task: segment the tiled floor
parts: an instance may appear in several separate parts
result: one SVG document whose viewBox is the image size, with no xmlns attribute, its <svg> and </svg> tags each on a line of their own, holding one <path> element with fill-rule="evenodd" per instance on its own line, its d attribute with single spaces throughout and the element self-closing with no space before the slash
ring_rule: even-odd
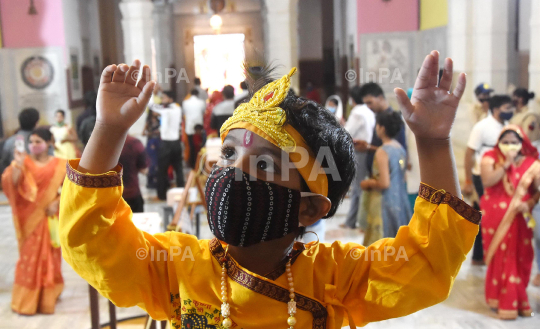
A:
<svg viewBox="0 0 540 329">
<path fill-rule="evenodd" d="M 87 284 L 66 264 L 62 265 L 66 285 L 54 315 L 40 315 L 29 317 L 16 315 L 10 310 L 11 286 L 13 282 L 14 266 L 18 256 L 14 230 L 12 225 L 10 207 L 0 207 L 0 329 L 90 329 L 90 321 Z M 467 260 L 464 264 L 455 283 L 453 290 L 448 300 L 440 304 L 407 317 L 370 324 L 366 328 L 405 329 L 411 328 L 418 329 L 458 328 L 463 329 L 536 329 L 540 328 L 540 316 L 532 318 L 506 322 L 496 319 L 484 302 L 483 297 L 483 279 L 486 268 L 469 266 L 471 260 Z M 362 242 L 362 236 L 355 231 L 341 229 L 337 226 L 341 223 L 348 208 L 348 200 L 345 200 L 336 217 L 327 222 L 326 241 L 337 239 L 344 241 Z M 540 313 L 540 289 L 530 286 L 528 290 L 531 304 L 537 313 Z M 117 313 L 119 318 L 129 317 L 144 314 L 137 307 L 127 309 L 118 309 Z M 107 300 L 100 298 L 102 322 L 108 322 Z M 201 237 L 206 238 L 211 237 L 206 220 L 202 218 Z M 160 211 L 161 204 L 147 204 L 147 211 Z"/>
</svg>

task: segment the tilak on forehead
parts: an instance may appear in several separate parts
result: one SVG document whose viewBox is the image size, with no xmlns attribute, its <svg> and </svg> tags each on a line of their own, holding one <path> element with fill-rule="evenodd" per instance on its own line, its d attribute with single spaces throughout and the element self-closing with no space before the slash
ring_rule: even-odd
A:
<svg viewBox="0 0 540 329">
<path fill-rule="evenodd" d="M 252 145 L 253 141 L 252 135 L 253 133 L 251 131 L 247 130 L 246 131 L 244 135 L 244 147 L 250 147 Z"/>
<path fill-rule="evenodd" d="M 253 136 L 249 133 L 254 133 L 264 138 L 289 154 L 289 159 L 293 162 L 309 188 L 311 192 L 328 196 L 328 178 L 314 154 L 298 131 L 287 122 L 286 111 L 280 107 L 287 96 L 290 86 L 290 78 L 296 72 L 296 68 L 292 68 L 289 73 L 278 80 L 269 83 L 255 93 L 249 102 L 240 104 L 229 119 L 223 124 L 220 130 L 222 142 L 224 141 L 229 131 L 233 129 L 243 129 L 247 130 L 244 136 L 244 146 L 249 146 L 253 141 Z M 305 156 L 309 157 L 306 162 Z"/>
</svg>

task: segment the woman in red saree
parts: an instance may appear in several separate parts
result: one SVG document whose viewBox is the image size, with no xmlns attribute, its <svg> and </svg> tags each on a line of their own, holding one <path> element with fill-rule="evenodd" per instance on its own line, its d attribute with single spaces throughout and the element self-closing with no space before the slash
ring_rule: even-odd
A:
<svg viewBox="0 0 540 329">
<path fill-rule="evenodd" d="M 481 165 L 481 175 L 485 193 L 481 200 L 481 207 L 483 211 L 482 230 L 485 260 L 488 267 L 486 276 L 485 289 L 485 296 L 488 304 L 492 309 L 496 309 L 501 319 L 516 319 L 518 315 L 531 317 L 532 313 L 526 292 L 530 276 L 534 256 L 532 244 L 533 232 L 527 225 L 527 220 L 533 207 L 537 202 L 540 195 L 536 192 L 540 182 L 540 164 L 537 150 L 518 126 L 509 125 L 500 133 L 498 145 L 492 150 L 485 153 Z"/>
<path fill-rule="evenodd" d="M 50 314 L 54 312 L 56 302 L 63 289 L 63 279 L 61 273 L 61 252 L 58 245 L 54 246 L 57 235 L 57 229 L 59 201 L 59 191 L 66 174 L 66 161 L 49 155 L 48 150 L 52 142 L 52 136 L 49 130 L 42 128 L 38 128 L 31 134 L 29 148 L 31 153 L 29 156 L 16 149 L 13 162 L 4 172 L 2 176 L 2 186 L 12 208 L 13 218 L 19 249 L 19 259 L 16 265 L 11 307 L 14 312 L 26 315 L 32 315 L 38 313 Z"/>
</svg>

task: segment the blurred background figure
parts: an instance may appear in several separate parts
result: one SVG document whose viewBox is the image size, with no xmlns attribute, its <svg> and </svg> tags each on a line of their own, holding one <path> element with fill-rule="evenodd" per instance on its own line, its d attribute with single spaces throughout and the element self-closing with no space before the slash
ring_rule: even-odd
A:
<svg viewBox="0 0 540 329">
<path fill-rule="evenodd" d="M 484 154 L 481 161 L 481 177 L 485 192 L 481 199 L 481 208 L 483 212 L 482 232 L 485 260 L 488 267 L 485 282 L 485 296 L 487 304 L 498 313 L 500 319 L 516 319 L 518 315 L 528 317 L 532 316 L 532 312 L 527 295 L 526 289 L 529 282 L 534 257 L 533 246 L 533 230 L 527 226 L 527 222 L 530 218 L 532 209 L 540 197 L 538 190 L 540 183 L 540 165 L 537 161 L 538 157 L 538 152 L 518 126 L 510 125 L 503 129 L 496 141 L 496 146 Z"/>
<path fill-rule="evenodd" d="M 88 91 L 84 94 L 84 98 L 85 110 L 77 117 L 76 126 L 76 130 L 78 134 L 79 132 L 82 124 L 85 119 L 89 117 L 94 116 L 95 118 L 96 112 L 96 107 L 97 93 L 94 91 Z"/>
<path fill-rule="evenodd" d="M 78 157 L 78 153 L 75 144 L 78 140 L 77 134 L 72 127 L 65 122 L 65 110 L 57 110 L 55 114 L 55 124 L 51 126 L 50 130 L 53 135 L 54 139 L 54 155 L 59 158 L 66 159 L 73 159 Z"/>
<path fill-rule="evenodd" d="M 213 107 L 212 112 L 211 124 L 210 127 L 218 132 L 218 138 L 220 134 L 219 131 L 224 122 L 230 117 L 231 117 L 235 109 L 234 104 L 234 86 L 228 85 L 223 88 L 222 93 L 224 100 Z"/>
<path fill-rule="evenodd" d="M 216 137 L 218 134 L 218 130 L 211 127 L 211 123 L 213 116 L 213 110 L 215 106 L 224 100 L 223 94 L 218 91 L 214 91 L 211 96 L 208 103 L 204 116 L 204 122 L 203 126 L 207 136 L 209 137 Z"/>
<path fill-rule="evenodd" d="M 161 95 L 161 104 L 154 104 L 152 100 L 149 106 L 150 110 L 155 112 L 160 115 L 160 135 L 161 139 L 160 146 L 158 150 L 158 166 L 157 195 L 159 200 L 166 200 L 166 193 L 169 186 L 168 170 L 169 166 L 173 167 L 177 187 L 183 187 L 184 185 L 182 148 L 180 138 L 181 134 L 182 112 L 181 107 L 174 100 L 174 95 L 169 91 L 163 91 Z"/>
<path fill-rule="evenodd" d="M 343 115 L 343 105 L 341 99 L 338 95 L 333 95 L 328 98 L 326 102 L 325 107 L 327 109 L 333 114 L 335 115 L 337 120 L 343 125 L 344 125 L 345 121 Z"/>
<path fill-rule="evenodd" d="M 483 196 L 484 191 L 480 174 L 480 163 L 482 158 L 485 153 L 496 146 L 498 141 L 499 135 L 503 128 L 512 117 L 515 110 L 512 103 L 512 99 L 506 95 L 495 95 L 489 99 L 490 114 L 475 124 L 469 137 L 464 161 L 466 180 L 465 184 L 462 188 L 462 193 L 469 197 L 475 192 L 478 200 Z M 483 236 L 480 231 L 477 236 L 473 250 L 472 260 L 474 265 L 484 265 L 484 258 L 482 246 L 482 240 Z M 474 207 L 481 209 L 478 203 Z"/>
<path fill-rule="evenodd" d="M 528 107 L 528 104 L 530 100 L 534 99 L 536 93 L 530 92 L 524 88 L 517 88 L 512 95 L 512 99 L 514 103 L 516 110 L 514 115 L 510 123 L 521 126 L 526 115 L 532 112 Z"/>
<path fill-rule="evenodd" d="M 234 97 L 235 104 L 235 108 L 239 106 L 242 103 L 249 101 L 249 92 L 247 83 L 244 81 L 240 83 L 240 87 L 242 91 Z"/>
<path fill-rule="evenodd" d="M 367 211 L 367 226 L 363 244 L 368 245 L 382 238 L 395 237 L 400 226 L 407 225 L 412 215 L 407 193 L 405 176 L 407 160 L 406 150 L 395 138 L 403 128 L 403 122 L 400 113 L 392 111 L 377 113 L 376 120 L 376 132 L 382 143 L 375 153 L 375 158 L 372 177 L 361 182 L 361 187 L 364 192 L 362 196 L 368 200 L 369 207 Z"/>
<path fill-rule="evenodd" d="M 19 123 L 19 127 L 16 133 L 12 136 L 7 139 L 4 143 L 2 151 L 2 156 L 0 161 L 1 167 L 2 172 L 9 166 L 13 159 L 14 150 L 15 150 L 16 141 L 20 141 L 24 147 L 25 151 L 28 152 L 29 138 L 32 132 L 36 126 L 40 118 L 40 114 L 36 109 L 32 108 L 26 108 L 21 111 L 18 116 Z"/>
<path fill-rule="evenodd" d="M 315 88 L 314 84 L 310 81 L 309 81 L 306 86 L 306 97 L 307 99 L 315 101 L 315 102 L 320 104 L 321 102 L 321 97 L 319 91 Z"/>
<path fill-rule="evenodd" d="M 489 115 L 489 101 L 490 95 L 494 90 L 486 83 L 481 83 L 475 88 L 474 92 L 476 97 L 477 102 L 473 105 L 473 114 L 475 122 L 477 122 L 483 119 Z"/>
<path fill-rule="evenodd" d="M 204 114 L 206 109 L 206 103 L 199 98 L 199 90 L 194 88 L 191 92 L 191 96 L 187 99 L 182 102 L 182 107 L 184 116 L 185 128 L 185 132 L 187 135 L 189 146 L 189 157 L 187 161 L 190 168 L 195 168 L 195 163 L 198 152 L 199 153 L 201 146 L 196 147 L 194 140 L 196 126 L 202 126 Z M 199 135 L 201 132 L 199 130 Z"/>
<path fill-rule="evenodd" d="M 343 228 L 355 228 L 359 225 L 361 230 L 365 230 L 365 221 L 361 220 L 357 223 L 358 212 L 360 207 L 360 203 L 362 191 L 360 187 L 360 182 L 368 176 L 367 159 L 368 145 L 372 139 L 375 126 L 375 114 L 363 103 L 360 86 L 356 86 L 350 89 L 350 95 L 353 108 L 345 125 L 345 128 L 349 133 L 353 139 L 355 150 L 356 172 L 355 178 L 352 183 L 350 197 L 350 207 L 344 223 L 340 225 Z"/>
<path fill-rule="evenodd" d="M 131 208 L 134 213 L 144 212 L 144 201 L 141 193 L 138 175 L 139 173 L 146 174 L 149 163 L 145 149 L 141 141 L 130 135 L 128 135 L 121 153 L 119 161 L 123 167 L 123 174 L 122 178 L 124 188 L 122 196 L 126 202 Z"/>
<path fill-rule="evenodd" d="M 208 92 L 204 89 L 201 86 L 201 79 L 197 77 L 194 80 L 195 87 L 193 88 L 196 89 L 198 92 L 197 97 L 205 102 L 208 100 Z"/>
<path fill-rule="evenodd" d="M 15 268 L 15 280 L 12 291 L 11 307 L 14 312 L 25 315 L 33 315 L 37 313 L 50 314 L 54 313 L 57 300 L 63 290 L 64 284 L 61 271 L 61 254 L 58 233 L 59 190 L 66 175 L 66 161 L 49 155 L 48 150 L 53 143 L 52 134 L 47 128 L 42 127 L 34 130 L 29 137 L 29 156 L 24 149 L 15 148 L 13 161 L 4 172 L 2 176 L 2 187 L 11 206 L 19 250 L 19 259 Z"/>
<path fill-rule="evenodd" d="M 147 176 L 147 188 L 153 189 L 157 187 L 158 167 L 158 151 L 161 143 L 160 130 L 159 114 L 153 111 L 148 110 L 144 128 L 143 135 L 147 137 L 146 153 L 149 159 L 149 164 Z"/>
</svg>

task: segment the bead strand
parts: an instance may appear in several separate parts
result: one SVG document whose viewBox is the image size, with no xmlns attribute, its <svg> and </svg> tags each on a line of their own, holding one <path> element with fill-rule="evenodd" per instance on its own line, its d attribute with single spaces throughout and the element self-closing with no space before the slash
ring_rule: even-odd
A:
<svg viewBox="0 0 540 329">
<path fill-rule="evenodd" d="M 228 302 L 227 294 L 226 275 L 227 277 L 226 261 L 224 258 L 222 266 L 221 281 L 221 300 L 222 298 L 221 313 L 224 318 L 222 324 L 224 328 L 230 328 L 232 325 L 232 320 L 229 318 L 230 314 L 230 306 Z"/>
<path fill-rule="evenodd" d="M 289 260 L 286 265 L 287 281 L 288 279 L 289 289 L 289 294 L 290 300 L 288 303 L 288 310 L 289 316 L 287 320 L 288 326 L 289 324 L 289 329 L 294 329 L 294 325 L 296 325 L 297 321 L 294 315 L 296 314 L 296 307 L 295 296 L 294 283 L 291 270 L 291 260 L 289 257 Z"/>
</svg>

